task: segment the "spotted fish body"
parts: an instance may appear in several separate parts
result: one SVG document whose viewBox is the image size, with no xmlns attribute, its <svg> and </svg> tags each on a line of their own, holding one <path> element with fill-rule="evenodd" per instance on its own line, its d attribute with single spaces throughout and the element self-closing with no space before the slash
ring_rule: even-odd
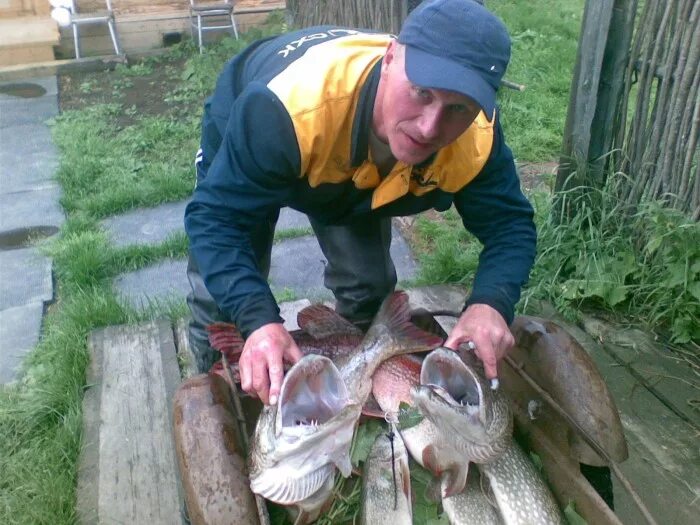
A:
<svg viewBox="0 0 700 525">
<path fill-rule="evenodd" d="M 566 523 L 552 494 L 530 460 L 523 451 L 516 443 L 512 442 L 503 455 L 494 461 L 477 466 L 489 481 L 490 489 L 496 502 L 504 524 L 509 525 L 562 525 Z"/>
<path fill-rule="evenodd" d="M 380 523 L 385 523 L 393 525 L 412 525 L 412 512 L 410 475 L 407 450 L 399 434 L 394 432 L 390 438 L 387 433 L 379 434 L 371 448 L 363 470 L 362 507 L 360 518 L 360 525 L 372 525 Z"/>
<path fill-rule="evenodd" d="M 467 483 L 463 491 L 452 496 L 442 499 L 442 506 L 451 525 L 502 525 L 503 523 L 494 502 L 487 496 L 488 486 L 484 486 L 480 474 L 475 468 L 470 468 Z"/>
</svg>

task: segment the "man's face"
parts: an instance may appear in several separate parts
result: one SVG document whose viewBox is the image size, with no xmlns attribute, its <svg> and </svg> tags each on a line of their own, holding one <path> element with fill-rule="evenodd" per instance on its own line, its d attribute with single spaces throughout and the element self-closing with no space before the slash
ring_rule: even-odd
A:
<svg viewBox="0 0 700 525">
<path fill-rule="evenodd" d="M 382 76 L 375 106 L 374 118 L 375 132 L 382 141 L 388 143 L 395 158 L 409 164 L 417 164 L 423 161 L 438 150 L 456 140 L 471 124 L 479 112 L 479 107 L 468 97 L 459 93 L 438 89 L 422 88 L 411 83 L 405 72 L 403 47 L 394 40 L 389 47 L 382 66 Z"/>
</svg>

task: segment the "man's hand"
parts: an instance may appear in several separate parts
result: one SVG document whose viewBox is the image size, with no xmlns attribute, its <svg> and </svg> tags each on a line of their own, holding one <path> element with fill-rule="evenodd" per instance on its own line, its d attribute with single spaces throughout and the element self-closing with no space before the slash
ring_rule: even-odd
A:
<svg viewBox="0 0 700 525">
<path fill-rule="evenodd" d="M 480 358 L 484 365 L 484 369 L 487 379 L 497 378 L 497 362 L 504 357 L 506 353 L 514 344 L 514 339 L 504 319 L 498 311 L 486 304 L 472 304 L 464 311 L 446 341 L 445 346 L 457 351 L 459 344 L 467 344 L 470 340 L 474 343 L 476 355 Z"/>
<path fill-rule="evenodd" d="M 246 341 L 239 362 L 239 366 L 242 389 L 249 394 L 258 396 L 264 404 L 276 404 L 279 395 L 284 374 L 283 362 L 296 363 L 303 355 L 289 333 L 281 323 L 269 323 L 252 332 Z"/>
</svg>

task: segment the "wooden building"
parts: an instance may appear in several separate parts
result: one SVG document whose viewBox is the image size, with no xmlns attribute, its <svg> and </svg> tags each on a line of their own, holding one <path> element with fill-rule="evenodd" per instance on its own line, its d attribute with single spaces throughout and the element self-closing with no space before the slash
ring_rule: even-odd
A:
<svg viewBox="0 0 700 525">
<path fill-rule="evenodd" d="M 0 0 L 0 67 L 71 58 L 75 56 L 72 27 L 60 27 L 51 17 L 52 7 L 47 0 Z M 160 47 L 190 36 L 190 0 L 112 0 L 117 32 L 122 53 L 136 53 Z M 285 1 L 273 0 L 239 0 L 235 2 L 234 15 L 239 32 L 264 21 L 270 11 L 285 8 Z M 106 23 L 80 27 L 80 40 L 81 56 L 112 55 L 114 51 Z M 104 0 L 76 0 L 78 12 L 89 13 L 103 11 L 107 8 Z"/>
</svg>

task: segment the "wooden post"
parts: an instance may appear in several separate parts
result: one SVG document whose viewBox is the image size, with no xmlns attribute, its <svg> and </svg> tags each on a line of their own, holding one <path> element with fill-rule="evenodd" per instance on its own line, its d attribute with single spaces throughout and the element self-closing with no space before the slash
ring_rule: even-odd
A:
<svg viewBox="0 0 700 525">
<path fill-rule="evenodd" d="M 593 1 L 587 0 L 584 12 L 575 68 L 572 83 L 571 95 L 565 129 L 562 157 L 556 179 L 555 191 L 559 192 L 580 186 L 586 183 L 586 175 L 591 139 L 591 132 L 598 101 L 598 90 L 613 9 L 616 0 L 605 0 Z M 558 198 L 554 208 L 561 211 L 562 199 Z"/>
</svg>

